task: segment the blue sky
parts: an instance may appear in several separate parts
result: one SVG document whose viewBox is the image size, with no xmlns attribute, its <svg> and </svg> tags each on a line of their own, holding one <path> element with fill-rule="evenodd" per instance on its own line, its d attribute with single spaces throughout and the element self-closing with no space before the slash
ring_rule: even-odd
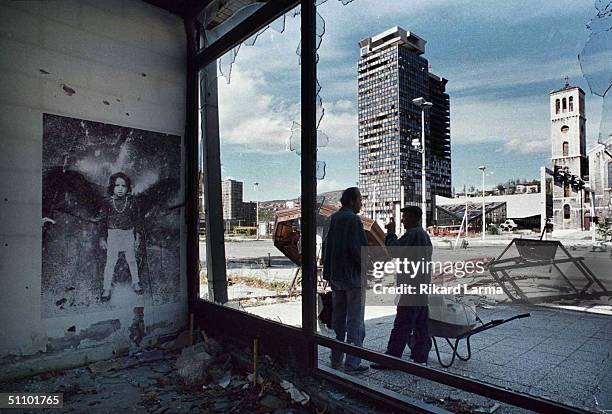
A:
<svg viewBox="0 0 612 414">
<path fill-rule="evenodd" d="M 577 57 L 589 34 L 585 25 L 595 14 L 591 0 L 481 2 L 477 1 L 357 0 L 344 7 L 339 0 L 329 0 L 318 8 L 326 23 L 321 46 L 318 73 L 325 112 L 320 128 L 331 138 L 328 146 L 319 150 L 318 158 L 326 162 L 326 178 L 318 183 L 320 192 L 351 186 L 358 180 L 356 78 L 359 40 L 398 25 L 427 39 L 425 56 L 432 66 L 431 71 L 448 79 L 447 89 L 451 105 L 452 179 L 454 187 L 459 191 L 464 185 L 480 187 L 481 174 L 477 167 L 483 164 L 488 166 L 487 187 L 512 178 L 535 178 L 539 176 L 539 167 L 550 162 L 548 91 L 562 86 L 566 75 L 574 85 L 581 86 L 587 93 L 587 124 L 588 148 L 596 141 L 602 99 L 591 94 L 581 73 Z M 299 61 L 295 52 L 299 41 L 299 18 L 287 17 L 285 32 L 281 34 L 270 29 L 261 35 L 254 46 L 242 46 L 232 68 L 231 83 L 219 77 L 222 175 L 245 182 L 245 199 L 264 200 L 299 196 L 299 156 L 285 148 L 293 121 L 299 121 Z M 253 182 L 259 182 L 258 192 L 254 191 Z"/>
</svg>

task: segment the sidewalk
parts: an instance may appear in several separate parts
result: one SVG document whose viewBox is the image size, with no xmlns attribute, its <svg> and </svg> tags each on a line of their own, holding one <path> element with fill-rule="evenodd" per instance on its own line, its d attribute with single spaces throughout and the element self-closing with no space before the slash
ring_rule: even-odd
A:
<svg viewBox="0 0 612 414">
<path fill-rule="evenodd" d="M 612 372 L 609 368 L 612 364 L 612 317 L 525 305 L 511 305 L 477 310 L 484 323 L 492 319 L 506 318 L 526 312 L 532 313 L 530 318 L 513 321 L 476 335 L 471 339 L 472 359 L 465 361 L 456 360 L 451 368 L 443 368 L 439 365 L 433 347 L 429 356 L 429 366 L 517 391 L 549 399 L 591 411 L 612 408 Z M 372 369 L 359 377 L 369 383 L 387 388 L 414 398 L 425 400 L 448 398 L 458 399 L 480 406 L 491 406 L 494 402 L 472 394 L 397 371 L 377 371 Z M 393 322 L 393 315 L 367 320 L 364 347 L 384 353 Z M 451 356 L 449 347 L 443 339 L 437 339 L 443 361 L 448 362 Z M 319 364 L 329 367 L 329 349 L 319 347 Z M 512 406 L 502 405 L 500 413 L 516 413 L 525 411 Z M 407 359 L 409 355 L 408 348 L 403 357 Z M 461 350 L 463 356 L 466 351 L 463 344 Z"/>
</svg>

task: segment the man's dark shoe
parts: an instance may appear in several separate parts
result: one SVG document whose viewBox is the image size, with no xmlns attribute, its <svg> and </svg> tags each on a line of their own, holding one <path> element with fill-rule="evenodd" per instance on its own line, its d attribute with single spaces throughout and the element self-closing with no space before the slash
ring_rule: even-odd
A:
<svg viewBox="0 0 612 414">
<path fill-rule="evenodd" d="M 109 301 L 111 296 L 111 290 L 109 289 L 105 289 L 102 294 L 101 297 L 101 301 L 104 302 Z"/>
<path fill-rule="evenodd" d="M 369 370 L 369 367 L 365 365 L 360 365 L 355 367 L 347 366 L 345 365 L 344 371 L 349 374 L 359 374 Z"/>
<path fill-rule="evenodd" d="M 342 368 L 342 364 L 341 362 L 339 363 L 331 363 L 331 368 L 335 370 L 340 370 Z"/>
</svg>

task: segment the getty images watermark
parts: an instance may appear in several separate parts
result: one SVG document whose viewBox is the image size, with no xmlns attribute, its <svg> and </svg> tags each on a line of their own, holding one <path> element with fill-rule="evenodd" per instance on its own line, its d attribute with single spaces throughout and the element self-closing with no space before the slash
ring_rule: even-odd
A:
<svg viewBox="0 0 612 414">
<path fill-rule="evenodd" d="M 503 295 L 503 289 L 495 283 L 491 285 L 473 282 L 485 280 L 488 273 L 484 259 L 462 260 L 433 260 L 432 255 L 432 248 L 415 246 L 406 247 L 392 246 L 387 248 L 377 247 L 364 248 L 362 256 L 362 272 L 366 272 L 365 276 L 368 281 L 368 288 L 374 295 L 394 297 L 398 295 L 411 295 L 415 296 L 434 295 Z"/>
</svg>

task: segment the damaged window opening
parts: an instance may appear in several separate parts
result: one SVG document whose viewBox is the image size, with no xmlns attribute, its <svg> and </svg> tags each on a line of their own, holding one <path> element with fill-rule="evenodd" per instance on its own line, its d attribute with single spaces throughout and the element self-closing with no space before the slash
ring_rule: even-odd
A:
<svg viewBox="0 0 612 414">
<path fill-rule="evenodd" d="M 218 140 L 220 163 L 220 188 L 222 217 L 220 238 L 216 242 L 224 244 L 224 256 L 218 255 L 217 272 L 214 267 L 214 254 L 206 249 L 215 242 L 203 223 L 200 231 L 205 237 L 200 244 L 201 258 L 200 297 L 238 309 L 244 312 L 293 326 L 301 326 L 301 293 L 299 263 L 292 262 L 275 247 L 272 236 L 276 228 L 277 212 L 290 208 L 299 207 L 300 183 L 297 162 L 299 158 L 287 151 L 288 136 L 295 134 L 300 141 L 301 128 L 295 120 L 300 118 L 300 94 L 299 65 L 294 65 L 281 73 L 275 71 L 275 62 L 287 60 L 293 52 L 290 44 L 299 42 L 299 24 L 289 11 L 259 30 L 247 40 L 218 59 L 218 64 L 212 63 L 205 73 L 213 75 L 202 82 L 201 99 L 212 103 L 202 107 L 202 146 L 206 147 Z M 212 44 L 233 22 L 231 17 L 211 30 L 205 30 L 205 42 Z M 291 238 L 300 239 L 301 221 L 293 218 L 287 222 Z M 266 201 L 281 188 L 287 201 Z M 262 4 L 255 4 L 239 10 L 232 16 L 243 14 L 250 9 L 259 10 Z M 260 61 L 257 66 L 240 64 L 254 60 Z M 219 118 L 205 122 L 215 112 Z M 279 89 L 280 82 L 292 86 Z M 321 131 L 320 136 L 325 138 L 325 146 L 329 138 Z M 300 254 L 300 246 L 296 244 L 296 255 Z"/>
</svg>

